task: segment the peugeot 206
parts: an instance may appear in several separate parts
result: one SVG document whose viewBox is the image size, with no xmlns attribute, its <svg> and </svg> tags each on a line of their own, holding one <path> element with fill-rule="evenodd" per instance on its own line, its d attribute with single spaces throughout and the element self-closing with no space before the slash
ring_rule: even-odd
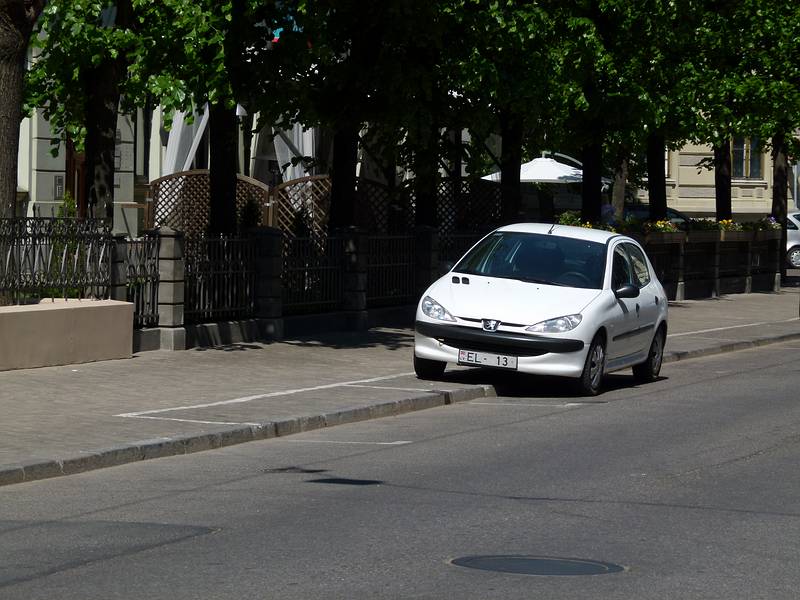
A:
<svg viewBox="0 0 800 600">
<path fill-rule="evenodd" d="M 432 284 L 423 294 L 416 310 L 414 366 L 418 378 L 433 379 L 442 376 L 447 363 L 571 378 L 581 394 L 599 394 L 605 373 L 632 367 L 637 382 L 653 381 L 660 372 L 667 333 L 668 300 L 644 250 L 633 238 L 602 230 L 536 223 L 503 226 L 484 237 L 459 260 L 452 270 Z"/>
</svg>

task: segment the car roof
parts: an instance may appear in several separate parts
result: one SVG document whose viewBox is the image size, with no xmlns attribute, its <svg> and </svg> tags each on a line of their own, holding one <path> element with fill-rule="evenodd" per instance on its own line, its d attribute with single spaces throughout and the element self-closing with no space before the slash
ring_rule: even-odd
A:
<svg viewBox="0 0 800 600">
<path fill-rule="evenodd" d="M 548 234 L 601 243 L 606 243 L 610 238 L 619 236 L 619 234 L 603 230 L 557 224 L 541 223 L 517 223 L 504 226 L 497 229 L 497 231 L 504 231 L 525 233 Z"/>
</svg>

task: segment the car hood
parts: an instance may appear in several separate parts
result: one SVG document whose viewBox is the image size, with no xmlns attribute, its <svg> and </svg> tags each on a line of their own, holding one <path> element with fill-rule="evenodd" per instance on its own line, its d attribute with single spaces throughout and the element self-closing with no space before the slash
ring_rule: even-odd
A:
<svg viewBox="0 0 800 600">
<path fill-rule="evenodd" d="M 465 319 L 495 319 L 507 323 L 521 325 L 531 325 L 547 319 L 579 313 L 595 298 L 600 294 L 600 290 L 545 285 L 510 279 L 483 277 L 472 275 L 468 276 L 469 284 L 453 283 L 453 274 L 449 274 L 436 282 L 428 289 L 427 294 L 445 307 L 453 316 Z"/>
</svg>

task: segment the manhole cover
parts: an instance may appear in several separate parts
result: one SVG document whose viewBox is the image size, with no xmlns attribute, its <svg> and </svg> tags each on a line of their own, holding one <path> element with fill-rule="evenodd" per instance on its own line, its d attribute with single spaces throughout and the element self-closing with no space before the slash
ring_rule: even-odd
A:
<svg viewBox="0 0 800 600">
<path fill-rule="evenodd" d="M 583 559 L 516 555 L 491 555 L 487 556 L 473 556 L 458 558 L 451 561 L 455 565 L 475 569 L 507 573 L 547 576 L 568 576 L 599 575 L 620 572 L 625 569 L 621 566 L 609 563 Z"/>
</svg>

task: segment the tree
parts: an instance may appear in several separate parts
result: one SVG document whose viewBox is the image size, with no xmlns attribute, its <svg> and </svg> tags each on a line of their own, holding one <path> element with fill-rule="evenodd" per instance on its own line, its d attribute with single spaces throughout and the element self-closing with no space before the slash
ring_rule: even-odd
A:
<svg viewBox="0 0 800 600">
<path fill-rule="evenodd" d="M 343 227 L 356 223 L 355 185 L 360 133 L 369 123 L 371 152 L 375 156 L 406 156 L 408 164 L 414 162 L 417 187 L 417 214 L 422 223 L 431 224 L 435 219 L 435 178 L 438 167 L 439 130 L 446 92 L 440 84 L 438 73 L 442 43 L 441 20 L 436 1 L 389 0 L 378 3 L 365 3 L 354 0 L 308 0 L 304 2 L 264 2 L 258 23 L 263 23 L 268 34 L 280 30 L 279 41 L 270 44 L 271 35 L 262 35 L 262 43 L 253 43 L 250 59 L 258 75 L 254 79 L 258 89 L 253 106 L 265 117 L 284 126 L 293 123 L 321 127 L 334 132 L 333 160 L 330 166 L 333 184 L 330 227 Z M 284 92 L 278 96 L 273 91 L 278 87 Z"/>
<path fill-rule="evenodd" d="M 114 177 L 118 109 L 123 91 L 130 100 L 131 92 L 126 87 L 128 65 L 141 52 L 134 29 L 135 17 L 130 0 L 115 0 L 111 2 L 98 2 L 91 0 L 51 0 L 37 26 L 37 36 L 34 46 L 39 52 L 28 75 L 27 103 L 29 108 L 39 108 L 58 138 L 67 138 L 85 150 L 87 171 L 86 188 L 78 191 L 79 214 L 113 219 Z"/>
<path fill-rule="evenodd" d="M 4 90 L 0 98 L 0 167 L 0 217 L 14 216 L 16 204 L 19 134 L 23 103 L 23 85 L 25 69 L 25 59 L 34 25 L 45 5 L 45 0 L 0 0 L 0 90 Z"/>
<path fill-rule="evenodd" d="M 448 87 L 455 92 L 459 112 L 470 129 L 483 136 L 491 132 L 498 132 L 502 140 L 500 161 L 502 217 L 507 223 L 519 220 L 521 208 L 520 165 L 528 149 L 543 150 L 546 135 L 556 128 L 556 115 L 563 104 L 558 101 L 558 57 L 554 21 L 542 2 L 496 2 L 488 0 L 460 0 L 449 4 L 445 10 L 452 17 L 453 31 L 458 32 L 459 40 L 447 47 L 451 50 L 445 58 Z"/>
</svg>

